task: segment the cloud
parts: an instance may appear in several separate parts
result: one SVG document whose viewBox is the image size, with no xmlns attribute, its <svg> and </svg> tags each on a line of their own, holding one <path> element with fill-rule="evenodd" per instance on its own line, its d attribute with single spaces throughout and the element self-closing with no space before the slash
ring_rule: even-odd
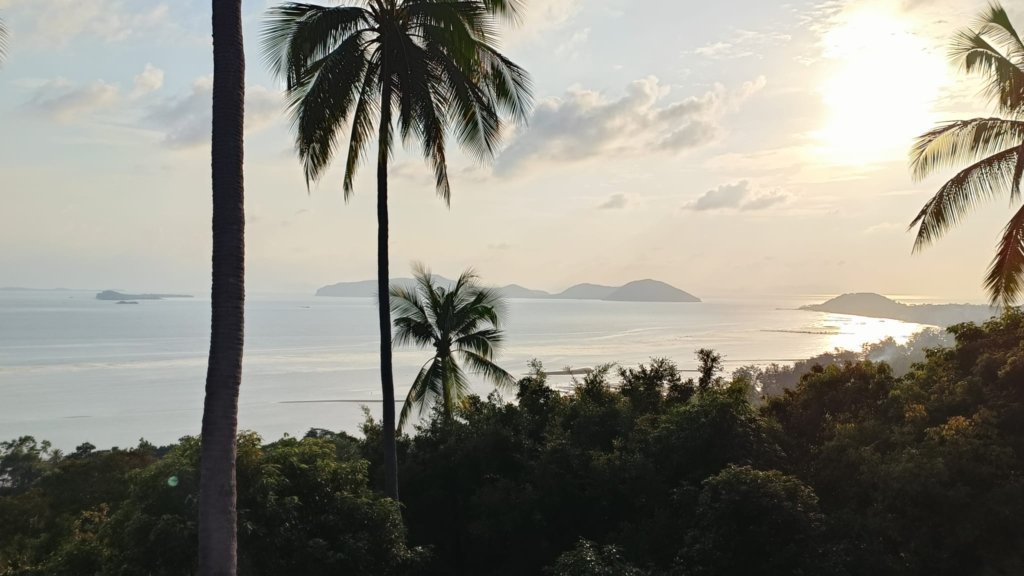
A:
<svg viewBox="0 0 1024 576">
<path fill-rule="evenodd" d="M 695 201 L 688 205 L 689 209 L 696 211 L 704 211 L 721 209 L 726 208 L 738 208 L 744 200 L 750 194 L 749 181 L 743 180 L 734 184 L 726 184 L 705 193 Z"/>
<path fill-rule="evenodd" d="M 630 83 L 621 98 L 611 99 L 594 90 L 572 89 L 563 97 L 546 99 L 538 103 L 526 130 L 514 136 L 510 144 L 497 160 L 495 172 L 507 174 L 531 162 L 576 162 L 606 156 L 634 155 L 647 153 L 653 149 L 671 152 L 679 152 L 712 143 L 721 133 L 721 118 L 763 87 L 766 81 L 762 76 L 731 91 L 718 84 L 706 93 L 671 103 L 665 102 L 671 90 L 653 76 Z"/>
<path fill-rule="evenodd" d="M 754 211 L 763 210 L 789 201 L 789 195 L 776 190 L 765 193 L 755 196 L 744 203 L 740 206 L 740 210 L 745 211 Z"/>
<path fill-rule="evenodd" d="M 114 105 L 119 99 L 119 88 L 115 85 L 99 80 L 83 86 L 78 86 L 64 79 L 56 79 L 45 83 L 38 87 L 27 105 L 29 109 L 62 123 L 71 122 L 81 117 Z"/>
<path fill-rule="evenodd" d="M 712 42 L 693 50 L 693 54 L 716 60 L 737 59 L 751 57 L 762 58 L 766 48 L 787 43 L 792 39 L 790 35 L 769 30 L 757 31 L 739 29 L 732 32 L 731 37 L 727 40 Z"/>
<path fill-rule="evenodd" d="M 164 76 L 163 70 L 155 67 L 151 64 L 147 63 L 142 73 L 141 73 L 134 78 L 134 85 L 131 97 L 138 98 L 159 90 L 163 86 Z"/>
<path fill-rule="evenodd" d="M 767 192 L 755 192 L 747 179 L 731 184 L 724 184 L 703 194 L 694 201 L 687 204 L 683 208 L 694 211 L 711 211 L 726 210 L 755 211 L 764 210 L 789 201 L 789 195 L 779 190 L 775 190 Z"/>
<path fill-rule="evenodd" d="M 164 72 L 148 63 L 144 70 L 134 78 L 133 89 L 126 99 L 120 86 L 103 80 L 97 80 L 88 84 L 76 84 L 63 78 L 48 80 L 32 84 L 33 94 L 25 104 L 28 109 L 58 122 L 69 123 L 115 108 L 121 109 L 128 108 L 129 101 L 134 101 L 162 88 Z"/>
<path fill-rule="evenodd" d="M 526 4 L 521 22 L 516 26 L 506 31 L 506 40 L 508 45 L 513 46 L 524 43 L 564 27 L 575 17 L 582 7 L 582 0 L 544 0 Z"/>
<path fill-rule="evenodd" d="M 146 0 L 10 0 L 0 3 L 12 16 L 31 23 L 25 31 L 24 37 L 41 47 L 63 47 L 81 36 L 95 37 L 108 42 L 118 42 L 148 34 L 170 24 L 168 4 Z"/>
<path fill-rule="evenodd" d="M 889 234 L 896 232 L 903 233 L 907 231 L 907 225 L 903 224 L 891 222 L 884 222 L 875 224 L 865 229 L 863 233 L 866 235 Z"/>
<path fill-rule="evenodd" d="M 151 127 L 163 133 L 163 143 L 171 148 L 182 149 L 204 145 L 209 142 L 212 116 L 212 99 L 213 79 L 212 75 L 196 78 L 187 94 L 165 99 L 149 109 L 146 120 Z M 249 85 L 246 90 L 245 113 L 245 128 L 247 132 L 259 130 L 277 118 L 283 118 L 284 107 L 283 98 L 280 93 L 258 85 Z"/>
<path fill-rule="evenodd" d="M 555 48 L 555 55 L 561 58 L 575 59 L 579 57 L 581 48 L 588 43 L 591 28 L 585 28 L 575 32 L 564 42 Z"/>
<path fill-rule="evenodd" d="M 628 200 L 624 194 L 613 194 L 609 199 L 599 205 L 597 209 L 606 210 L 617 210 L 625 208 L 628 203 Z"/>
</svg>

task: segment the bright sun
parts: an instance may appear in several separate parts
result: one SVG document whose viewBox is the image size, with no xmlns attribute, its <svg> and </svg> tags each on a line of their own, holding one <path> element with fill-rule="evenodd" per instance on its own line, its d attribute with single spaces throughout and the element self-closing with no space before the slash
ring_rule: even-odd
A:
<svg viewBox="0 0 1024 576">
<path fill-rule="evenodd" d="M 823 128 L 814 133 L 819 153 L 830 162 L 857 165 L 904 159 L 914 137 L 929 129 L 934 121 L 933 102 L 948 76 L 944 54 L 913 33 L 913 23 L 885 2 L 861 7 L 845 14 L 824 36 L 824 56 L 831 65 L 831 72 L 821 87 L 821 94 L 828 113 Z"/>
</svg>

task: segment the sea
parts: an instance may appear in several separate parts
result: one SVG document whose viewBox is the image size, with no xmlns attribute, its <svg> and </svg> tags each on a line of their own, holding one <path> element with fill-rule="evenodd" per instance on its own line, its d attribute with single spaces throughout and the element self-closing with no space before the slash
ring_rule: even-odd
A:
<svg viewBox="0 0 1024 576">
<path fill-rule="evenodd" d="M 67 452 L 85 441 L 102 448 L 135 446 L 142 438 L 160 446 L 200 432 L 209 339 L 209 299 L 198 298 L 143 301 L 129 306 L 95 299 L 96 291 L 52 291 L 0 290 L 0 442 L 29 434 Z M 505 343 L 497 362 L 514 375 L 526 374 L 531 359 L 538 359 L 550 371 L 587 368 L 609 363 L 630 367 L 657 357 L 671 358 L 685 371 L 696 370 L 695 350 L 706 347 L 722 353 L 727 372 L 748 364 L 789 363 L 839 348 L 859 350 L 862 345 L 890 337 L 902 342 L 926 326 L 898 321 L 796 310 L 800 305 L 823 301 L 827 295 L 705 301 L 699 304 L 545 300 L 509 300 L 505 316 Z M 313 427 L 357 433 L 367 414 L 381 417 L 376 301 L 368 298 L 332 298 L 279 294 L 255 294 L 247 299 L 244 369 L 239 408 L 239 426 L 272 441 L 286 434 L 300 436 Z M 418 369 L 430 358 L 429 350 L 398 349 L 394 357 L 396 396 L 402 400 Z M 474 390 L 483 396 L 493 391 L 485 382 L 474 382 Z M 552 377 L 555 386 L 571 387 L 570 376 Z"/>
</svg>

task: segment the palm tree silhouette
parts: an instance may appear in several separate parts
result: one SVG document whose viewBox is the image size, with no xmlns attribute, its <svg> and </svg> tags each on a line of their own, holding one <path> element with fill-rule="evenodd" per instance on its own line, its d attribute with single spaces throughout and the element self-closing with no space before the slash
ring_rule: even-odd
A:
<svg viewBox="0 0 1024 576">
<path fill-rule="evenodd" d="M 349 140 L 343 187 L 346 200 L 351 195 L 358 166 L 377 131 L 378 292 L 386 489 L 388 496 L 398 499 L 395 407 L 391 352 L 388 239 L 388 166 L 395 143 L 395 127 L 403 142 L 420 141 L 425 159 L 434 171 L 436 192 L 448 205 L 450 198 L 445 136 L 452 130 L 462 147 L 483 161 L 494 156 L 501 136 L 504 115 L 525 123 L 532 96 L 528 73 L 497 51 L 496 17 L 516 18 L 518 0 L 368 0 L 360 5 L 328 7 L 290 2 L 269 10 L 263 36 L 263 54 L 273 73 L 285 80 L 296 136 L 297 150 L 304 167 L 307 183 L 321 179 L 337 152 L 340 138 Z"/>
<path fill-rule="evenodd" d="M 241 0 L 212 0 L 212 15 L 214 69 L 211 152 L 213 213 L 211 313 L 211 334 L 200 447 L 199 538 L 199 575 L 234 575 L 237 567 L 236 477 L 235 473 L 238 400 L 241 379 L 244 327 L 244 188 L 243 184 L 244 56 L 242 37 Z"/>
<path fill-rule="evenodd" d="M 460 363 L 468 367 L 470 372 L 481 375 L 499 388 L 508 389 L 514 385 L 515 379 L 493 361 L 503 339 L 500 323 L 504 307 L 502 298 L 495 291 L 479 286 L 477 277 L 471 270 L 464 272 L 451 288 L 436 284 L 430 271 L 416 264 L 413 269 L 417 284 L 414 289 L 398 286 L 391 287 L 391 310 L 394 317 L 395 346 L 411 344 L 425 349 L 434 349 L 434 354 L 423 366 L 415 378 L 402 409 L 398 426 L 404 428 L 413 409 L 417 409 L 420 416 L 435 402 L 439 402 L 446 421 L 451 421 L 457 408 L 469 395 L 469 383 Z"/>
<path fill-rule="evenodd" d="M 985 92 L 1001 116 L 949 122 L 919 136 L 911 152 L 911 166 L 914 178 L 919 180 L 940 169 L 967 165 L 940 188 L 938 192 L 924 205 L 909 227 L 919 226 L 913 251 L 920 251 L 961 221 L 979 202 L 1008 193 L 1011 201 L 1020 201 L 1021 181 L 1024 174 L 1024 44 L 1001 6 L 993 3 L 972 28 L 961 31 L 954 38 L 951 48 L 951 58 L 961 62 L 965 72 L 982 74 L 987 80 Z M 1011 305 L 1019 298 L 1024 287 L 1024 210 L 1023 206 L 1011 218 L 1005 229 L 984 282 L 993 304 Z"/>
</svg>

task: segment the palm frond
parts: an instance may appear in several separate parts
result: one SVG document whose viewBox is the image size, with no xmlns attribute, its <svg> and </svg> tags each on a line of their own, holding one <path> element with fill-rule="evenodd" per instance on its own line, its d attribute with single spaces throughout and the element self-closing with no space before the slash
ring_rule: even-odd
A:
<svg viewBox="0 0 1024 576">
<path fill-rule="evenodd" d="M 470 386 L 466 375 L 456 361 L 454 357 L 450 356 L 443 360 L 444 380 L 443 398 L 445 413 L 448 417 L 454 416 L 470 394 Z"/>
<path fill-rule="evenodd" d="M 485 328 L 461 335 L 455 341 L 455 345 L 460 349 L 465 349 L 473 352 L 487 359 L 492 359 L 497 354 L 504 339 L 504 333 L 500 330 L 496 328 Z"/>
<path fill-rule="evenodd" d="M 993 305 L 1011 306 L 1014 302 L 1018 301 L 1024 290 L 1024 227 L 1024 206 L 1018 210 L 1005 227 L 1003 235 L 998 245 L 997 253 L 990 266 L 985 282 L 985 286 L 988 291 L 990 299 Z"/>
<path fill-rule="evenodd" d="M 446 205 L 450 205 L 450 184 L 448 180 L 445 136 L 449 122 L 444 100 L 438 92 L 439 80 L 435 64 L 430 59 L 430 55 L 411 39 L 407 39 L 406 51 L 408 55 L 403 81 L 402 114 L 399 118 L 404 140 L 414 136 L 422 143 L 423 156 L 435 173 L 435 191 L 444 201 Z"/>
<path fill-rule="evenodd" d="M 379 94 L 379 59 L 372 57 L 368 63 L 356 105 L 352 116 L 351 127 L 343 184 L 343 197 L 347 202 L 354 191 L 354 180 L 361 160 L 372 140 L 376 116 L 379 114 L 379 106 L 377 98 Z"/>
<path fill-rule="evenodd" d="M 993 198 L 1010 190 L 1010 179 L 1018 159 L 1018 147 L 994 154 L 977 162 L 960 172 L 947 182 L 924 206 L 908 228 L 919 226 L 914 246 L 915 252 L 924 248 L 962 220 L 980 201 Z"/>
<path fill-rule="evenodd" d="M 983 73 L 988 79 L 984 92 L 1003 112 L 1016 113 L 1024 109 L 1024 71 L 1020 62 L 1016 62 L 991 44 L 982 34 L 971 30 L 965 30 L 955 36 L 951 46 L 950 55 L 951 59 L 962 62 L 963 70 L 968 73 Z"/>
<path fill-rule="evenodd" d="M 362 83 L 368 64 L 362 46 L 365 39 L 361 33 L 351 35 L 328 55 L 311 66 L 309 76 L 304 76 L 302 82 L 293 87 L 289 94 L 294 126 L 296 130 L 296 146 L 304 166 L 307 183 L 318 180 L 329 165 L 334 156 L 339 134 L 357 99 L 361 95 Z"/>
<path fill-rule="evenodd" d="M 515 385 L 515 378 L 509 373 L 495 364 L 489 359 L 468 350 L 462 350 L 458 353 L 471 371 L 482 376 L 503 391 L 511 390 Z"/>
<path fill-rule="evenodd" d="M 514 122 L 521 125 L 527 124 L 533 101 L 532 80 L 526 71 L 489 45 L 480 45 L 483 66 L 487 73 L 488 81 L 486 85 L 491 91 L 501 110 L 510 115 Z"/>
<path fill-rule="evenodd" d="M 390 303 L 395 331 L 394 335 L 393 346 L 397 348 L 411 343 L 423 348 L 432 346 L 438 339 L 426 310 L 417 292 L 400 286 L 395 286 L 390 289 L 391 298 Z"/>
<path fill-rule="evenodd" d="M 285 80 L 289 88 L 301 83 L 311 65 L 324 58 L 351 34 L 369 24 L 366 10 L 359 7 L 328 7 L 304 3 L 286 3 L 267 10 L 261 35 L 261 50 L 264 61 L 275 77 Z"/>
<path fill-rule="evenodd" d="M 975 26 L 981 34 L 989 36 L 1002 46 L 1009 57 L 1019 63 L 1024 62 L 1024 43 L 1012 24 L 1006 11 L 1000 4 L 994 2 L 989 5 L 988 11 L 981 16 Z"/>
<path fill-rule="evenodd" d="M 956 121 L 944 123 L 917 138 L 911 151 L 911 167 L 914 178 L 918 180 L 923 179 L 936 170 L 961 166 L 966 163 L 975 161 L 1024 143 L 1024 121 L 999 118 L 977 118 L 968 120 Z"/>
<path fill-rule="evenodd" d="M 442 392 L 442 369 L 441 364 L 436 358 L 432 358 L 426 362 L 418 373 L 407 395 L 400 413 L 398 426 L 399 431 L 404 428 L 413 410 L 418 410 L 417 416 L 421 418 L 435 398 L 439 397 Z"/>
</svg>

